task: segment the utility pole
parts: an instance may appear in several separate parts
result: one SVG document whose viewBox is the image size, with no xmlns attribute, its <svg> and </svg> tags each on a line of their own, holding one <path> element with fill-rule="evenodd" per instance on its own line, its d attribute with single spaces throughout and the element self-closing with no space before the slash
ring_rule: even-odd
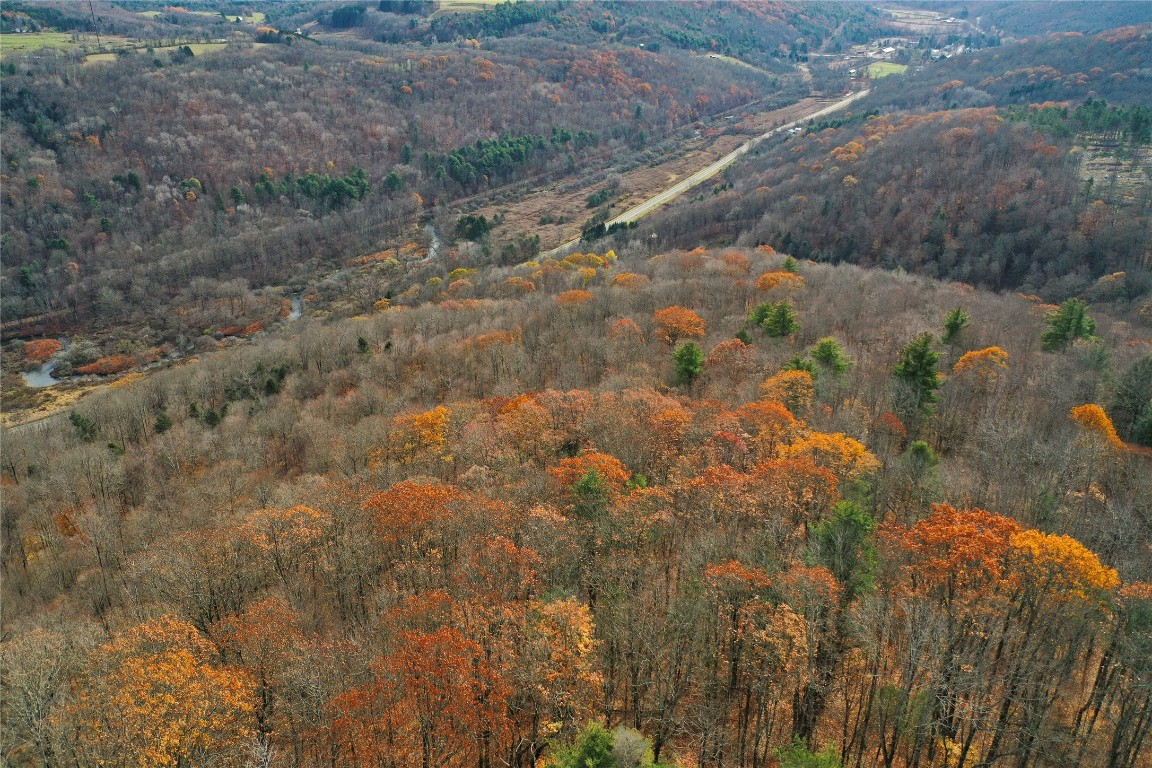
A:
<svg viewBox="0 0 1152 768">
<path fill-rule="evenodd" d="M 99 31 L 94 11 L 93 0 L 88 0 L 89 8 L 94 30 L 97 38 L 98 46 L 98 50 L 102 50 L 102 45 Z"/>
</svg>

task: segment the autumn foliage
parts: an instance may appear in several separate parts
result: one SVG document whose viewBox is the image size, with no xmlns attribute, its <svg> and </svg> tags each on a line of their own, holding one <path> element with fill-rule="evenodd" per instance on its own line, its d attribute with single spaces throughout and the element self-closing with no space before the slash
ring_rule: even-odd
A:
<svg viewBox="0 0 1152 768">
<path fill-rule="evenodd" d="M 83 375 L 108 375 L 130 370 L 135 364 L 134 357 L 127 355 L 114 355 L 101 358 L 92 363 L 76 367 L 76 373 Z"/>
<path fill-rule="evenodd" d="M 705 333 L 705 324 L 698 314 L 691 310 L 680 306 L 672 306 L 657 311 L 653 316 L 653 321 L 656 326 L 656 334 L 668 344 L 675 344 L 678 340 L 701 338 Z"/>
<path fill-rule="evenodd" d="M 630 260 L 636 291 L 605 288 L 584 306 L 556 304 L 593 266 L 550 267 L 533 293 L 509 289 L 506 271 L 446 274 L 472 283 L 472 298 L 447 299 L 425 278 L 395 309 L 344 321 L 303 323 L 265 348 L 259 340 L 82 402 L 35 440 L 6 432 L 4 486 L 8 524 L 2 587 L 12 630 L 1 644 L 4 721 L 14 768 L 53 764 L 147 766 L 215 765 L 512 768 L 566 765 L 588 734 L 628 749 L 638 764 L 749 768 L 790 765 L 811 751 L 862 768 L 934 766 L 1045 767 L 1050 744 L 1084 751 L 1081 768 L 1110 768 L 1097 758 L 1117 742 L 1135 758 L 1111 768 L 1139 768 L 1146 748 L 1131 739 L 1145 706 L 1147 571 L 1141 522 L 1116 510 L 1138 508 L 1144 456 L 1114 450 L 1105 404 L 1071 408 L 1088 378 L 1067 376 L 1077 363 L 982 326 L 980 296 L 957 286 L 974 317 L 964 336 L 977 349 L 942 386 L 936 409 L 901 418 L 892 364 L 907 338 L 939 321 L 938 303 L 918 302 L 905 277 L 848 275 L 878 307 L 912 307 L 891 326 L 882 314 L 861 328 L 859 306 L 798 306 L 807 324 L 793 339 L 742 332 L 753 289 L 732 279 L 744 263 L 730 251 L 684 253 L 693 279 L 684 281 L 678 257 Z M 675 386 L 668 339 L 693 335 L 709 353 L 696 388 Z M 839 271 L 816 263 L 804 269 L 816 302 Z M 778 258 L 752 248 L 742 254 L 756 275 Z M 1036 327 L 1032 301 L 995 297 Z M 981 385 L 985 368 L 1012 390 Z M 837 366 L 834 351 L 848 347 L 854 364 Z"/>
<path fill-rule="evenodd" d="M 575 305 L 584 304 L 592 301 L 596 297 L 590 292 L 585 290 L 577 289 L 564 292 L 556 296 L 556 303 L 562 305 Z"/>
<path fill-rule="evenodd" d="M 792 410 L 799 412 L 804 410 L 810 406 L 815 396 L 814 380 L 810 372 L 802 370 L 787 370 L 773 375 L 760 386 L 760 394 L 763 399 L 782 403 Z"/>
<path fill-rule="evenodd" d="M 76 735 L 79 748 L 101 762 L 141 768 L 152 766 L 179 766 L 213 757 L 226 765 L 243 766 L 246 741 L 254 733 L 254 683 L 246 669 L 219 666 L 213 646 L 195 627 L 170 615 L 126 631 L 93 651 L 90 674 L 80 682 L 75 701 L 70 708 L 79 728 Z"/>
<path fill-rule="evenodd" d="M 993 586 L 1004 577 L 1005 558 L 1012 547 L 1012 536 L 1020 531 L 1020 527 L 1014 520 L 980 509 L 959 510 L 951 506 L 941 504 L 934 507 L 931 515 L 907 529 L 894 528 L 886 532 L 908 554 L 911 566 L 909 587 L 916 590 L 941 590 L 949 597 L 959 594 L 976 595 L 973 591 Z"/>
<path fill-rule="evenodd" d="M 39 339 L 26 342 L 23 347 L 23 354 L 25 359 L 30 362 L 43 362 L 53 355 L 59 352 L 63 347 L 62 343 L 55 339 Z"/>
<path fill-rule="evenodd" d="M 616 490 L 620 490 L 630 476 L 626 466 L 613 456 L 593 451 L 580 456 L 563 459 L 549 471 L 556 483 L 564 488 L 570 487 L 585 477 L 590 472 L 595 472 L 600 479 Z"/>
<path fill-rule="evenodd" d="M 1082 427 L 1087 433 L 1098 436 L 1111 446 L 1117 448 L 1124 447 L 1109 416 L 1099 405 L 1089 403 L 1075 407 L 1070 412 L 1070 418 Z"/>
<path fill-rule="evenodd" d="M 755 280 L 755 286 L 758 291 L 765 292 L 778 288 L 785 290 L 794 290 L 803 285 L 804 279 L 802 275 L 783 270 L 764 272 Z"/>
<path fill-rule="evenodd" d="M 1000 347 L 994 346 L 980 350 L 967 352 L 953 365 L 953 374 L 971 373 L 982 383 L 993 383 L 1008 366 L 1009 354 Z"/>
</svg>

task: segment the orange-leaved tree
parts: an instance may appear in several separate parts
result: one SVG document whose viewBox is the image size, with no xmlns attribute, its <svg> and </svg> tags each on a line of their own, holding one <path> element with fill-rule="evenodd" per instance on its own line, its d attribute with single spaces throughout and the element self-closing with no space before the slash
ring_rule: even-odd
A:
<svg viewBox="0 0 1152 768">
<path fill-rule="evenodd" d="M 1010 559 L 1026 581 L 1028 589 L 1033 591 L 1034 597 L 1039 593 L 1049 593 L 1059 600 L 1079 599 L 1084 600 L 1098 599 L 1105 593 L 1119 587 L 1119 577 L 1116 570 L 1102 564 L 1097 555 L 1069 535 L 1047 534 L 1033 529 L 1014 534 L 1011 538 Z"/>
<path fill-rule="evenodd" d="M 784 448 L 782 452 L 785 457 L 796 457 L 809 456 L 819 466 L 825 467 L 843 479 L 855 479 L 878 468 L 881 463 L 860 442 L 841 433 L 825 433 L 813 432 Z"/>
<path fill-rule="evenodd" d="M 76 755 L 79 764 L 123 766 L 127 768 L 173 767 L 211 763 L 222 766 L 243 766 L 255 731 L 254 681 L 245 670 L 216 664 L 216 648 L 191 625 L 174 616 L 164 616 L 123 632 L 93 652 L 85 675 L 77 682 L 75 699 L 67 708 L 74 731 Z"/>
<path fill-rule="evenodd" d="M 596 451 L 590 451 L 578 456 L 562 459 L 556 466 L 549 469 L 549 473 L 560 487 L 567 490 L 588 476 L 589 472 L 595 472 L 601 481 L 615 492 L 620 492 L 631 475 L 623 463 L 613 456 Z"/>
<path fill-rule="evenodd" d="M 386 546 L 421 549 L 430 529 L 451 519 L 456 513 L 457 506 L 469 497 L 465 492 L 451 485 L 433 482 L 422 483 L 411 480 L 405 480 L 395 484 L 386 491 L 374 494 L 365 501 L 364 508 L 372 517 L 374 527 Z"/>
<path fill-rule="evenodd" d="M 525 691 L 531 703 L 532 716 L 542 736 L 568 738 L 579 723 L 591 715 L 600 699 L 602 678 L 597 670 L 595 628 L 589 607 L 571 597 L 533 605 L 533 616 L 526 630 L 528 634 L 522 672 L 524 677 Z"/>
<path fill-rule="evenodd" d="M 752 369 L 753 347 L 739 339 L 734 338 L 722 342 L 713 347 L 706 359 L 705 364 L 710 378 L 720 379 L 725 383 L 724 391 L 730 393 L 736 391 L 740 382 L 744 380 Z"/>
<path fill-rule="evenodd" d="M 241 536 L 268 559 L 277 575 L 287 584 L 290 575 L 296 573 L 303 565 L 315 562 L 319 551 L 328 535 L 331 524 L 331 514 L 303 505 L 297 505 L 286 509 L 262 509 L 250 514 L 240 529 Z"/>
<path fill-rule="evenodd" d="M 995 382 L 1003 371 L 1008 368 L 1009 354 L 997 345 L 983 349 L 967 352 L 955 363 L 952 370 L 955 375 L 972 374 L 980 383 L 989 384 Z"/>
<path fill-rule="evenodd" d="M 784 405 L 775 401 L 761 400 L 746 404 L 732 412 L 739 420 L 742 428 L 749 438 L 750 447 L 757 459 L 767 459 L 775 457 L 781 445 L 791 438 L 795 431 L 803 426 Z"/>
<path fill-rule="evenodd" d="M 329 704 L 333 719 L 334 748 L 341 763 L 360 766 L 420 766 L 424 768 L 458 768 L 494 765 L 508 748 L 508 701 L 511 691 L 508 683 L 493 671 L 480 646 L 453 627 L 442 627 L 430 632 L 402 631 L 397 639 L 398 649 L 373 665 L 374 680 L 335 697 Z"/>
<path fill-rule="evenodd" d="M 804 280 L 803 276 L 786 270 L 764 272 L 756 279 L 755 286 L 758 291 L 765 292 L 778 288 L 788 291 L 794 290 L 803 285 Z"/>
<path fill-rule="evenodd" d="M 832 471 L 817 464 L 811 455 L 804 454 L 791 458 L 778 459 L 761 462 L 753 468 L 749 488 L 755 501 L 750 511 L 758 517 L 765 533 L 774 539 L 778 550 L 782 552 L 807 540 L 810 527 L 828 514 L 834 504 L 840 500 L 838 476 Z"/>
<path fill-rule="evenodd" d="M 1124 447 L 1111 420 L 1105 411 L 1098 405 L 1090 403 L 1072 408 L 1070 412 L 1070 418 L 1076 422 L 1090 434 L 1103 438 L 1105 442 L 1113 447 L 1119 448 Z"/>
<path fill-rule="evenodd" d="M 591 302 L 595 299 L 595 295 L 587 290 L 577 289 L 573 289 L 558 294 L 555 298 L 556 304 L 570 306 L 579 305 Z"/>
<path fill-rule="evenodd" d="M 701 338 L 705 335 L 705 323 L 694 311 L 681 306 L 672 306 L 654 312 L 653 319 L 656 326 L 656 334 L 668 344 L 673 345 L 679 340 Z"/>
<path fill-rule="evenodd" d="M 635 293 L 649 283 L 650 279 L 645 275 L 636 273 L 626 272 L 615 276 L 612 281 L 612 285 L 618 287 L 628 290 L 630 292 Z"/>
<path fill-rule="evenodd" d="M 290 606 L 282 599 L 273 597 L 252 604 L 241 614 L 227 617 L 213 627 L 212 634 L 228 659 L 234 660 L 254 678 L 256 708 L 254 712 L 257 733 L 256 746 L 260 755 L 269 756 L 274 749 L 273 738 L 277 736 L 294 739 L 300 737 L 301 709 L 307 709 L 308 702 L 290 694 L 291 689 L 300 688 L 299 673 L 306 663 L 306 639 Z"/>
<path fill-rule="evenodd" d="M 448 432 L 453 411 L 444 406 L 438 406 L 428 411 L 393 417 L 391 430 L 384 445 L 370 453 L 369 462 L 371 466 L 378 468 L 389 462 L 412 463 L 420 460 L 431 461 L 434 466 L 439 466 L 441 462 L 450 461 L 452 457 L 444 452 L 448 443 Z"/>
<path fill-rule="evenodd" d="M 760 395 L 762 399 L 782 403 L 794 412 L 802 412 L 810 406 L 815 396 L 814 380 L 812 374 L 803 370 L 785 370 L 774 375 L 765 381 L 760 388 Z"/>
<path fill-rule="evenodd" d="M 962 594 L 982 593 L 1001 581 L 1004 574 L 1004 559 L 1011 546 L 1011 536 L 1020 531 L 1020 525 L 1011 519 L 982 509 L 957 509 L 949 505 L 937 504 L 930 515 L 909 528 L 898 526 L 884 526 L 881 538 L 895 543 L 907 558 L 908 567 L 904 571 L 904 586 L 918 593 L 929 592 L 947 603 Z"/>
</svg>

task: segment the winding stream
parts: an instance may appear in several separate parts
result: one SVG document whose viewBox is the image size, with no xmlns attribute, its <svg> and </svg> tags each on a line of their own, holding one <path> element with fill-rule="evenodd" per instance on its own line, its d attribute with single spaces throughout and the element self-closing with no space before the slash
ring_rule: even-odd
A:
<svg viewBox="0 0 1152 768">
<path fill-rule="evenodd" d="M 21 373 L 21 377 L 28 388 L 39 388 L 50 387 L 61 382 L 51 375 L 58 361 L 53 357 L 34 370 Z"/>
</svg>

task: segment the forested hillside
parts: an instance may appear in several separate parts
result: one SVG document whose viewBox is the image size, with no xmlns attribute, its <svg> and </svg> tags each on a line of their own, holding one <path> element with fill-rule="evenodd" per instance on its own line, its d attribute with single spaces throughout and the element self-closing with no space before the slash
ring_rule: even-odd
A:
<svg viewBox="0 0 1152 768">
<path fill-rule="evenodd" d="M 459 39 L 495 40 L 522 37 L 545 37 L 593 47 L 620 44 L 659 52 L 668 48 L 728 54 L 777 71 L 787 70 L 785 63 L 819 50 L 837 51 L 894 31 L 882 13 L 869 5 L 848 2 L 810 3 L 783 1 L 762 2 L 741 0 L 725 4 L 722 10 L 708 2 L 633 3 L 628 1 L 500 3 L 483 13 L 462 12 L 452 3 L 439 4 L 385 0 L 377 4 L 341 5 L 314 7 L 299 5 L 273 13 L 287 26 L 311 26 L 314 34 L 335 30 L 348 37 L 396 42 L 448 42 Z"/>
<path fill-rule="evenodd" d="M 88 320 L 122 321 L 144 309 L 167 315 L 172 295 L 200 276 L 220 282 L 240 277 L 253 286 L 288 280 L 312 259 L 365 251 L 397 235 L 421 209 L 525 175 L 567 171 L 575 156 L 604 163 L 615 153 L 660 137 L 699 116 L 778 91 L 779 85 L 757 70 L 637 50 L 596 52 L 560 43 L 530 41 L 510 52 L 481 51 L 466 44 L 374 57 L 304 44 L 221 52 L 158 66 L 141 54 L 111 64 L 87 67 L 46 59 L 5 76 L 6 264 L 12 276 L 26 269 L 21 300 L 5 302 L 5 318 L 67 308 Z M 479 141 L 493 142 L 493 156 L 454 162 Z M 352 205 L 369 195 L 371 206 Z"/>
<path fill-rule="evenodd" d="M 1142 10 L 1111 4 L 1092 19 L 1080 8 L 1052 27 L 1020 5 L 951 3 L 923 16 L 851 2 L 466 2 L 66 3 L 5 3 L 0 71 L 4 421 L 0 474 L 0 763 L 15 768 L 321 768 L 1148 768 L 1152 758 L 1152 126 L 1149 26 L 1096 31 L 1106 18 L 1139 24 Z M 608 226 L 619 214 L 726 156 L 736 161 L 651 217 Z M 559 220 L 588 239 L 559 248 Z M 20 422 L 40 400 L 56 408 Z"/>
<path fill-rule="evenodd" d="M 914 114 L 891 118 L 871 115 L 802 134 L 728 173 L 730 188 L 662 214 L 646 227 L 672 243 L 685 244 L 707 239 L 768 244 L 799 257 L 905 269 L 1000 289 L 1018 289 L 1060 300 L 1090 289 L 1098 277 L 1123 272 L 1124 276 L 1108 284 L 1106 297 L 1123 302 L 1148 300 L 1149 187 L 1140 187 L 1135 202 L 1123 201 L 1116 179 L 1081 179 L 1071 120 L 1061 118 L 1037 128 L 1030 112 L 1004 113 L 988 108 Z M 1142 154 L 1148 151 L 1147 136 L 1120 141 Z M 1142 109 L 1140 122 L 1152 115 Z"/>
<path fill-rule="evenodd" d="M 1152 23 L 1152 10 L 1146 4 L 1125 2 L 1071 2 L 1058 0 L 1057 2 L 993 2 L 959 3 L 957 9 L 947 6 L 949 13 L 962 13 L 971 18 L 978 18 L 982 25 L 987 25 L 993 31 L 1020 38 L 1055 32 L 1073 31 L 1091 34 L 1124 26 Z"/>
<path fill-rule="evenodd" d="M 65 49 L 5 60 L 3 67 L 4 271 L 7 298 L 1 310 L 5 322 L 41 318 L 7 328 L 5 336 L 100 330 L 93 353 L 70 361 L 76 368 L 117 353 L 155 360 L 157 350 L 180 350 L 209 330 L 265 326 L 276 319 L 286 283 L 298 289 L 359 256 L 385 251 L 397 241 L 425 250 L 433 244 L 423 223 L 439 218 L 441 236 L 451 236 L 455 219 L 443 206 L 517 182 L 555 180 L 667 154 L 695 121 L 736 107 L 789 103 L 805 92 L 786 45 L 803 31 L 814 39 L 876 17 L 872 10 L 831 4 L 820 6 L 811 19 L 786 3 L 735 9 L 704 48 L 762 54 L 765 68 L 698 55 L 697 45 L 668 43 L 714 15 L 690 4 L 532 5 L 562 19 L 563 35 L 506 21 L 525 9 L 508 4 L 478 14 L 416 15 L 367 10 L 363 24 L 392 21 L 412 36 L 411 45 L 384 45 L 358 23 L 341 35 L 324 34 L 339 6 L 268 4 L 265 25 L 239 21 L 256 16 L 190 12 L 147 4 L 103 7 L 87 21 L 68 4 L 18 6 L 9 20 L 21 28 L 53 22 L 65 29 L 139 36 L 141 47 L 129 48 L 117 37 L 115 60 L 89 60 Z M 420 29 L 467 23 L 478 27 L 424 41 Z M 592 29 L 601 12 L 622 14 L 620 34 Z M 229 305 L 223 316 L 204 316 L 205 300 Z M 725 42 L 736 28 L 757 36 L 738 44 Z"/>
<path fill-rule="evenodd" d="M 1152 98 L 1147 63 L 1152 52 L 1152 27 L 1147 24 L 1118 28 L 1092 35 L 1070 32 L 1028 38 L 1018 43 L 956 56 L 909 73 L 906 77 L 878 82 L 874 102 L 879 105 L 906 109 L 1023 105 L 1048 101 L 1081 100 L 1088 97 L 1102 98 L 1108 102 L 1150 105 Z"/>
<path fill-rule="evenodd" d="M 177 765 L 211 757 L 221 765 L 242 765 L 253 753 L 266 765 L 577 765 L 585 752 L 646 761 L 698 766 L 804 765 L 809 749 L 830 765 L 1142 766 L 1149 754 L 1149 455 L 1125 440 L 1151 426 L 1148 337 L 1110 315 L 876 271 L 793 262 L 764 249 L 570 257 L 511 269 L 448 273 L 430 263 L 391 308 L 336 324 L 309 322 L 292 335 L 204 358 L 86 399 L 68 416 L 6 436 L 4 453 L 5 759 L 13 765 Z"/>
</svg>

